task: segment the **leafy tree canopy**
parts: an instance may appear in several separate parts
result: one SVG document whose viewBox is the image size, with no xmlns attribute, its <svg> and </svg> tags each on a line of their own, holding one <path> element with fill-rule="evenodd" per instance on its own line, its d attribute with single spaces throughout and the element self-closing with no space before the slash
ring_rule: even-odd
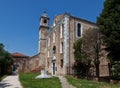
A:
<svg viewBox="0 0 120 88">
<path fill-rule="evenodd" d="M 105 42 L 107 47 L 106 50 L 108 50 L 110 52 L 108 56 L 110 57 L 111 61 L 113 61 L 120 60 L 120 53 L 119 55 L 120 51 L 120 0 L 106 0 L 104 4 L 104 8 L 102 12 L 98 18 L 97 20 L 97 24 L 99 25 L 101 31 L 105 36 Z"/>
<path fill-rule="evenodd" d="M 90 64 L 90 60 L 91 61 L 87 54 L 87 53 L 84 52 L 83 47 L 83 39 L 81 38 L 79 39 L 75 42 L 73 47 L 74 51 L 74 52 L 75 61 L 78 63 L 82 63 L 87 65 Z"/>
<path fill-rule="evenodd" d="M 1 71 L 0 72 L 3 72 L 1 73 L 0 74 L 6 74 L 7 70 L 7 67 L 11 67 L 9 66 L 13 64 L 13 59 L 11 54 L 4 50 L 4 46 L 1 42 L 0 44 L 0 64 L 1 70 L 0 68 Z"/>
</svg>

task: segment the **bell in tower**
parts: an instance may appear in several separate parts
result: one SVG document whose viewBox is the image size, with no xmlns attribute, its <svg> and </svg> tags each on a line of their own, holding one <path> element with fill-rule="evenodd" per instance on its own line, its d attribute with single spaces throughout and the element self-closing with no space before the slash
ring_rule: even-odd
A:
<svg viewBox="0 0 120 88">
<path fill-rule="evenodd" d="M 40 18 L 40 26 L 49 27 L 49 18 L 46 13 L 45 10 Z"/>
</svg>

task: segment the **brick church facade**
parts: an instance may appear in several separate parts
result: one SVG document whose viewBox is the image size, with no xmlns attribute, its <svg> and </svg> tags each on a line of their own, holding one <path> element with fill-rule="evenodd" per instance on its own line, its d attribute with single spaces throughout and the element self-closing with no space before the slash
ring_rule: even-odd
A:
<svg viewBox="0 0 120 88">
<path fill-rule="evenodd" d="M 98 28 L 96 24 L 92 22 L 76 17 L 71 15 L 67 13 L 66 13 L 59 15 L 58 15 L 54 18 L 52 26 L 49 25 L 49 22 L 50 20 L 46 13 L 43 13 L 41 17 L 40 18 L 39 36 L 39 43 L 38 54 L 30 58 L 29 59 L 29 67 L 31 71 L 40 71 L 40 69 L 44 69 L 48 71 L 48 73 L 52 74 L 53 75 L 67 75 L 69 71 L 69 75 L 70 74 L 72 73 L 69 67 L 70 67 L 74 64 L 75 60 L 74 61 L 74 56 L 73 51 L 74 53 L 73 46 L 74 42 L 78 39 L 82 37 L 86 30 L 93 28 Z M 107 66 L 108 67 L 99 67 L 100 69 L 100 75 L 103 76 L 109 75 L 108 64 L 107 58 L 105 55 L 102 60 L 101 58 L 100 64 Z M 103 51 L 104 54 L 107 52 Z M 103 71 L 105 72 L 102 72 Z"/>
</svg>

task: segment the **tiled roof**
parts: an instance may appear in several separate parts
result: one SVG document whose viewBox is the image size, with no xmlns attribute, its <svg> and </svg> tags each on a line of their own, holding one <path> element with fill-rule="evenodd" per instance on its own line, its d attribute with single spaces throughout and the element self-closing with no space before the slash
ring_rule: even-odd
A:
<svg viewBox="0 0 120 88">
<path fill-rule="evenodd" d="M 16 52 L 11 55 L 14 57 L 25 57 L 25 58 L 29 57 L 29 56 Z"/>
</svg>

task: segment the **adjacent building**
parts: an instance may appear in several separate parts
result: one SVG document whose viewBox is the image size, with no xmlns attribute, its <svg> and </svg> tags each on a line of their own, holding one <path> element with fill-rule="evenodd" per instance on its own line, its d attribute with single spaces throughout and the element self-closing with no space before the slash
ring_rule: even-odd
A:
<svg viewBox="0 0 120 88">
<path fill-rule="evenodd" d="M 14 65 L 14 69 L 12 70 L 16 70 L 20 72 L 27 72 L 29 68 L 28 65 L 28 60 L 29 56 L 16 52 L 12 54 L 14 60 L 14 64 L 12 65 Z"/>
</svg>

